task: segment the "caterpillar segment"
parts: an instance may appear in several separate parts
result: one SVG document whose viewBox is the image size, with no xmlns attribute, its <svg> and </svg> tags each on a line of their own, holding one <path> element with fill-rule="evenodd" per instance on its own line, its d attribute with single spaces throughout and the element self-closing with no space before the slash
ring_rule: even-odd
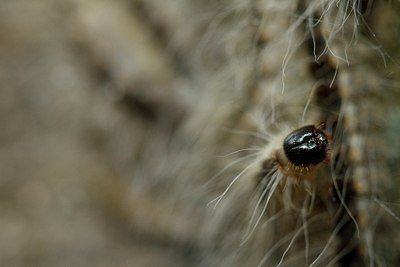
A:
<svg viewBox="0 0 400 267">
<path fill-rule="evenodd" d="M 317 86 L 314 103 L 316 107 L 320 110 L 319 119 L 325 125 L 327 130 L 332 137 L 332 155 L 330 167 L 331 178 L 328 186 L 332 199 L 336 204 L 337 211 L 333 221 L 334 230 L 337 238 L 337 254 L 336 258 L 338 266 L 375 266 L 373 245 L 371 241 L 374 237 L 369 224 L 368 214 L 372 209 L 369 188 L 371 178 L 366 170 L 366 161 L 364 157 L 366 150 L 366 137 L 369 130 L 365 128 L 370 117 L 364 106 L 360 104 L 364 98 L 368 98 L 368 91 L 371 86 L 366 79 L 361 78 L 364 71 L 362 67 L 357 68 L 357 63 L 352 60 L 357 57 L 357 52 L 349 48 L 349 54 L 342 58 L 338 55 L 344 55 L 342 44 L 330 38 L 330 34 L 334 29 L 333 24 L 320 19 L 323 15 L 314 15 L 311 19 L 311 37 L 307 40 L 309 53 L 316 60 L 310 64 L 310 72 L 317 82 Z M 349 16 L 348 21 L 367 21 L 362 16 L 367 12 L 372 13 L 372 2 L 364 1 L 354 1 L 354 16 Z M 361 26 L 356 27 L 352 24 L 353 28 L 352 35 L 360 39 Z M 350 31 L 349 26 L 343 24 L 343 31 Z"/>
</svg>

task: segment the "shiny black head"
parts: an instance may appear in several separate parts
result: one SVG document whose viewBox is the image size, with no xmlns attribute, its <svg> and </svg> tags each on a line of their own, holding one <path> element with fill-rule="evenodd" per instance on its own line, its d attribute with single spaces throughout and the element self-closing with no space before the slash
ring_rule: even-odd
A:
<svg viewBox="0 0 400 267">
<path fill-rule="evenodd" d="M 327 158 L 328 139 L 325 133 L 321 130 L 312 125 L 308 125 L 300 128 L 290 133 L 284 140 L 283 144 L 284 152 L 289 161 L 295 166 L 304 167 L 315 165 L 321 162 Z"/>
</svg>

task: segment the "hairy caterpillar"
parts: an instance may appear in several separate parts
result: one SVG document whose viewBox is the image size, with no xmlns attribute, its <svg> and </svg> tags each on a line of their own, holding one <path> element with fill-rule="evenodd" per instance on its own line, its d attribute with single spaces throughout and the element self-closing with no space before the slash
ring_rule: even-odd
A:
<svg viewBox="0 0 400 267">
<path fill-rule="evenodd" d="M 167 211 L 156 220 L 143 211 L 133 223 L 140 230 L 154 223 L 150 235 L 162 236 L 169 245 L 186 254 L 190 265 L 208 266 L 396 266 L 399 260 L 395 254 L 396 246 L 385 233 L 380 231 L 387 221 L 396 224 L 396 216 L 380 197 L 386 189 L 384 158 L 379 148 L 384 146 L 379 143 L 385 134 L 383 121 L 385 97 L 394 93 L 381 90 L 390 81 L 381 78 L 376 66 L 385 65 L 380 55 L 386 53 L 375 36 L 386 27 L 382 17 L 399 6 L 395 2 L 351 0 L 333 1 L 281 1 L 269 0 L 204 2 L 200 1 L 175 1 L 176 9 L 159 1 L 132 1 L 138 18 L 153 36 L 159 50 L 142 52 L 157 55 L 160 69 L 148 68 L 115 78 L 126 95 L 132 94 L 134 100 L 146 100 L 146 88 L 162 90 L 166 83 L 170 93 L 157 95 L 146 110 L 154 111 L 150 139 L 154 141 L 139 158 L 141 163 L 133 171 L 133 185 L 146 188 L 143 193 L 155 202 L 148 206 Z M 287 138 L 305 134 L 316 131 L 322 137 L 321 152 L 316 161 L 306 161 L 301 154 L 290 155 Z M 173 117 L 167 108 L 175 103 L 183 103 L 184 116 Z M 114 56 L 104 56 L 103 61 L 112 63 Z M 133 79 L 140 76 L 150 81 L 146 83 Z M 135 106 L 146 101 L 130 101 Z M 143 36 L 138 26 L 136 36 Z M 179 8 L 188 12 L 178 15 Z M 136 51 L 125 48 L 134 56 Z M 163 77 L 156 81 L 150 77 Z"/>
<path fill-rule="evenodd" d="M 239 179 L 248 180 L 255 176 L 259 179 L 254 188 L 259 188 L 258 198 L 249 220 L 249 225 L 240 249 L 235 253 L 236 261 L 242 257 L 247 259 L 246 264 L 261 266 L 290 266 L 294 264 L 301 264 L 308 266 L 385 266 L 385 260 L 376 255 L 374 229 L 377 219 L 368 219 L 368 213 L 377 212 L 379 206 L 374 201 L 376 190 L 371 188 L 382 182 L 365 170 L 370 167 L 364 158 L 370 116 L 363 105 L 356 103 L 364 97 L 373 96 L 376 83 L 371 76 L 371 81 L 360 81 L 360 72 L 369 71 L 362 64 L 357 71 L 357 50 L 364 46 L 362 31 L 368 27 L 365 13 L 373 13 L 373 2 L 357 1 L 317 2 L 311 1 L 307 3 L 281 3 L 274 8 L 286 9 L 294 18 L 286 20 L 287 32 L 273 32 L 276 25 L 271 22 L 275 20 L 273 9 L 262 10 L 262 2 L 257 2 L 256 10 L 265 21 L 260 23 L 256 36 L 264 39 L 259 43 L 259 59 L 262 68 L 254 67 L 259 77 L 258 100 L 263 99 L 262 93 L 269 94 L 264 101 L 256 102 L 256 106 L 266 106 L 268 98 L 273 98 L 271 124 L 281 123 L 288 120 L 286 113 L 278 119 L 274 118 L 278 109 L 275 107 L 280 94 L 284 108 L 293 109 L 298 105 L 302 112 L 290 111 L 293 120 L 297 115 L 299 122 L 311 121 L 324 124 L 332 137 L 332 152 L 330 163 L 321 170 L 306 171 L 293 170 L 291 161 L 296 159 L 283 160 L 276 154 L 283 142 L 272 139 L 261 154 L 231 181 L 225 190 L 216 200 L 220 202 Z M 308 85 L 310 89 L 296 87 L 289 76 L 305 74 L 290 65 L 291 57 L 308 60 L 301 50 L 303 42 L 308 46 L 310 63 L 309 72 L 316 81 Z M 251 252 L 251 261 L 244 246 L 249 243 L 252 235 L 257 236 L 253 238 L 264 245 L 265 255 L 257 255 L 254 248 Z M 227 201 L 235 202 L 235 195 L 243 197 L 243 189 L 238 188 Z M 281 68 L 272 66 L 276 58 L 282 58 Z M 281 38 L 289 41 L 287 45 L 282 44 L 284 48 L 276 47 Z M 301 101 L 301 96 L 295 95 L 300 91 L 309 98 Z M 306 30 L 304 36 L 298 33 L 303 25 Z M 267 84 L 275 81 L 274 75 L 282 79 L 275 84 Z M 263 221 L 266 225 L 263 230 L 257 229 Z M 282 18 L 283 11 L 277 13 L 277 21 Z M 241 181 L 238 187 L 244 187 L 246 181 Z M 265 234 L 264 242 L 259 240 L 261 234 Z M 298 102 L 292 103 L 290 98 L 297 98 Z M 234 262 L 226 263 L 224 258 L 222 265 L 230 265 Z M 262 175 L 257 176 L 254 172 L 258 169 Z M 233 215 L 227 216 L 231 211 L 224 215 L 233 220 Z M 263 56 L 263 51 L 268 51 L 268 55 Z M 363 20 L 365 25 L 357 24 Z M 266 126 L 268 132 L 272 126 Z M 257 245 L 257 252 L 261 250 Z M 368 39 L 365 44 L 367 49 Z M 263 161 L 262 165 L 257 160 Z"/>
</svg>

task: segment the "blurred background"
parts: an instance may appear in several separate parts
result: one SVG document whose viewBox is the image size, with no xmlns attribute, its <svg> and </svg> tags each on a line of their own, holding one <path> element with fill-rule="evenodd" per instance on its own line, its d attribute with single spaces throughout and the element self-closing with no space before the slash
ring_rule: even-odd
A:
<svg viewBox="0 0 400 267">
<path fill-rule="evenodd" d="M 170 68 L 166 68 L 166 61 L 148 34 L 142 20 L 135 12 L 139 8 L 134 1 L 107 1 L 1 0 L 0 5 L 0 122 L 0 266 L 180 266 L 180 256 L 169 246 L 140 237 L 131 219 L 132 201 L 126 200 L 126 192 L 131 190 L 131 180 L 138 152 L 159 114 L 168 109 L 174 122 L 183 114 L 177 105 L 163 108 L 163 102 L 172 102 L 173 94 L 159 88 L 160 84 L 166 88 L 171 79 Z M 145 206 L 146 199 L 139 196 L 142 212 L 150 213 Z M 145 185 L 139 183 L 134 189 L 145 193 Z M 138 223 L 150 229 L 146 221 Z"/>
</svg>

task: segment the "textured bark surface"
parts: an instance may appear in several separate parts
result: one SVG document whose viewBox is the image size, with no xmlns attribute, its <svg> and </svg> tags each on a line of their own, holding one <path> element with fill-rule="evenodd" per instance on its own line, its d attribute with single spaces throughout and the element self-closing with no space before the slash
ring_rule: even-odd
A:
<svg viewBox="0 0 400 267">
<path fill-rule="evenodd" d="M 400 143 L 397 135 L 400 130 L 400 4 L 396 1 L 302 1 L 250 0 L 246 1 L 160 0 L 13 0 L 0 3 L 0 143 L 0 266 L 276 266 L 281 260 L 282 266 L 310 265 L 316 260 L 315 266 L 351 266 L 339 260 L 342 239 L 336 237 L 330 191 L 324 181 L 297 183 L 287 177 L 281 180 L 268 208 L 263 212 L 265 194 L 267 171 L 285 135 L 304 124 L 316 124 L 321 117 L 329 121 L 333 112 L 322 110 L 319 105 L 335 108 L 336 102 L 316 88 L 321 79 L 309 66 L 319 60 L 315 43 L 306 47 L 317 24 L 329 48 L 325 53 L 338 74 L 337 81 L 343 106 L 337 116 L 348 140 L 337 138 L 350 151 L 344 159 L 356 192 L 354 209 L 365 246 L 359 247 L 370 266 L 399 266 L 400 212 L 399 178 Z M 313 214 L 303 215 L 310 190 L 317 195 Z M 315 175 L 333 177 L 328 166 Z M 211 201 L 222 194 L 221 201 Z"/>
</svg>

